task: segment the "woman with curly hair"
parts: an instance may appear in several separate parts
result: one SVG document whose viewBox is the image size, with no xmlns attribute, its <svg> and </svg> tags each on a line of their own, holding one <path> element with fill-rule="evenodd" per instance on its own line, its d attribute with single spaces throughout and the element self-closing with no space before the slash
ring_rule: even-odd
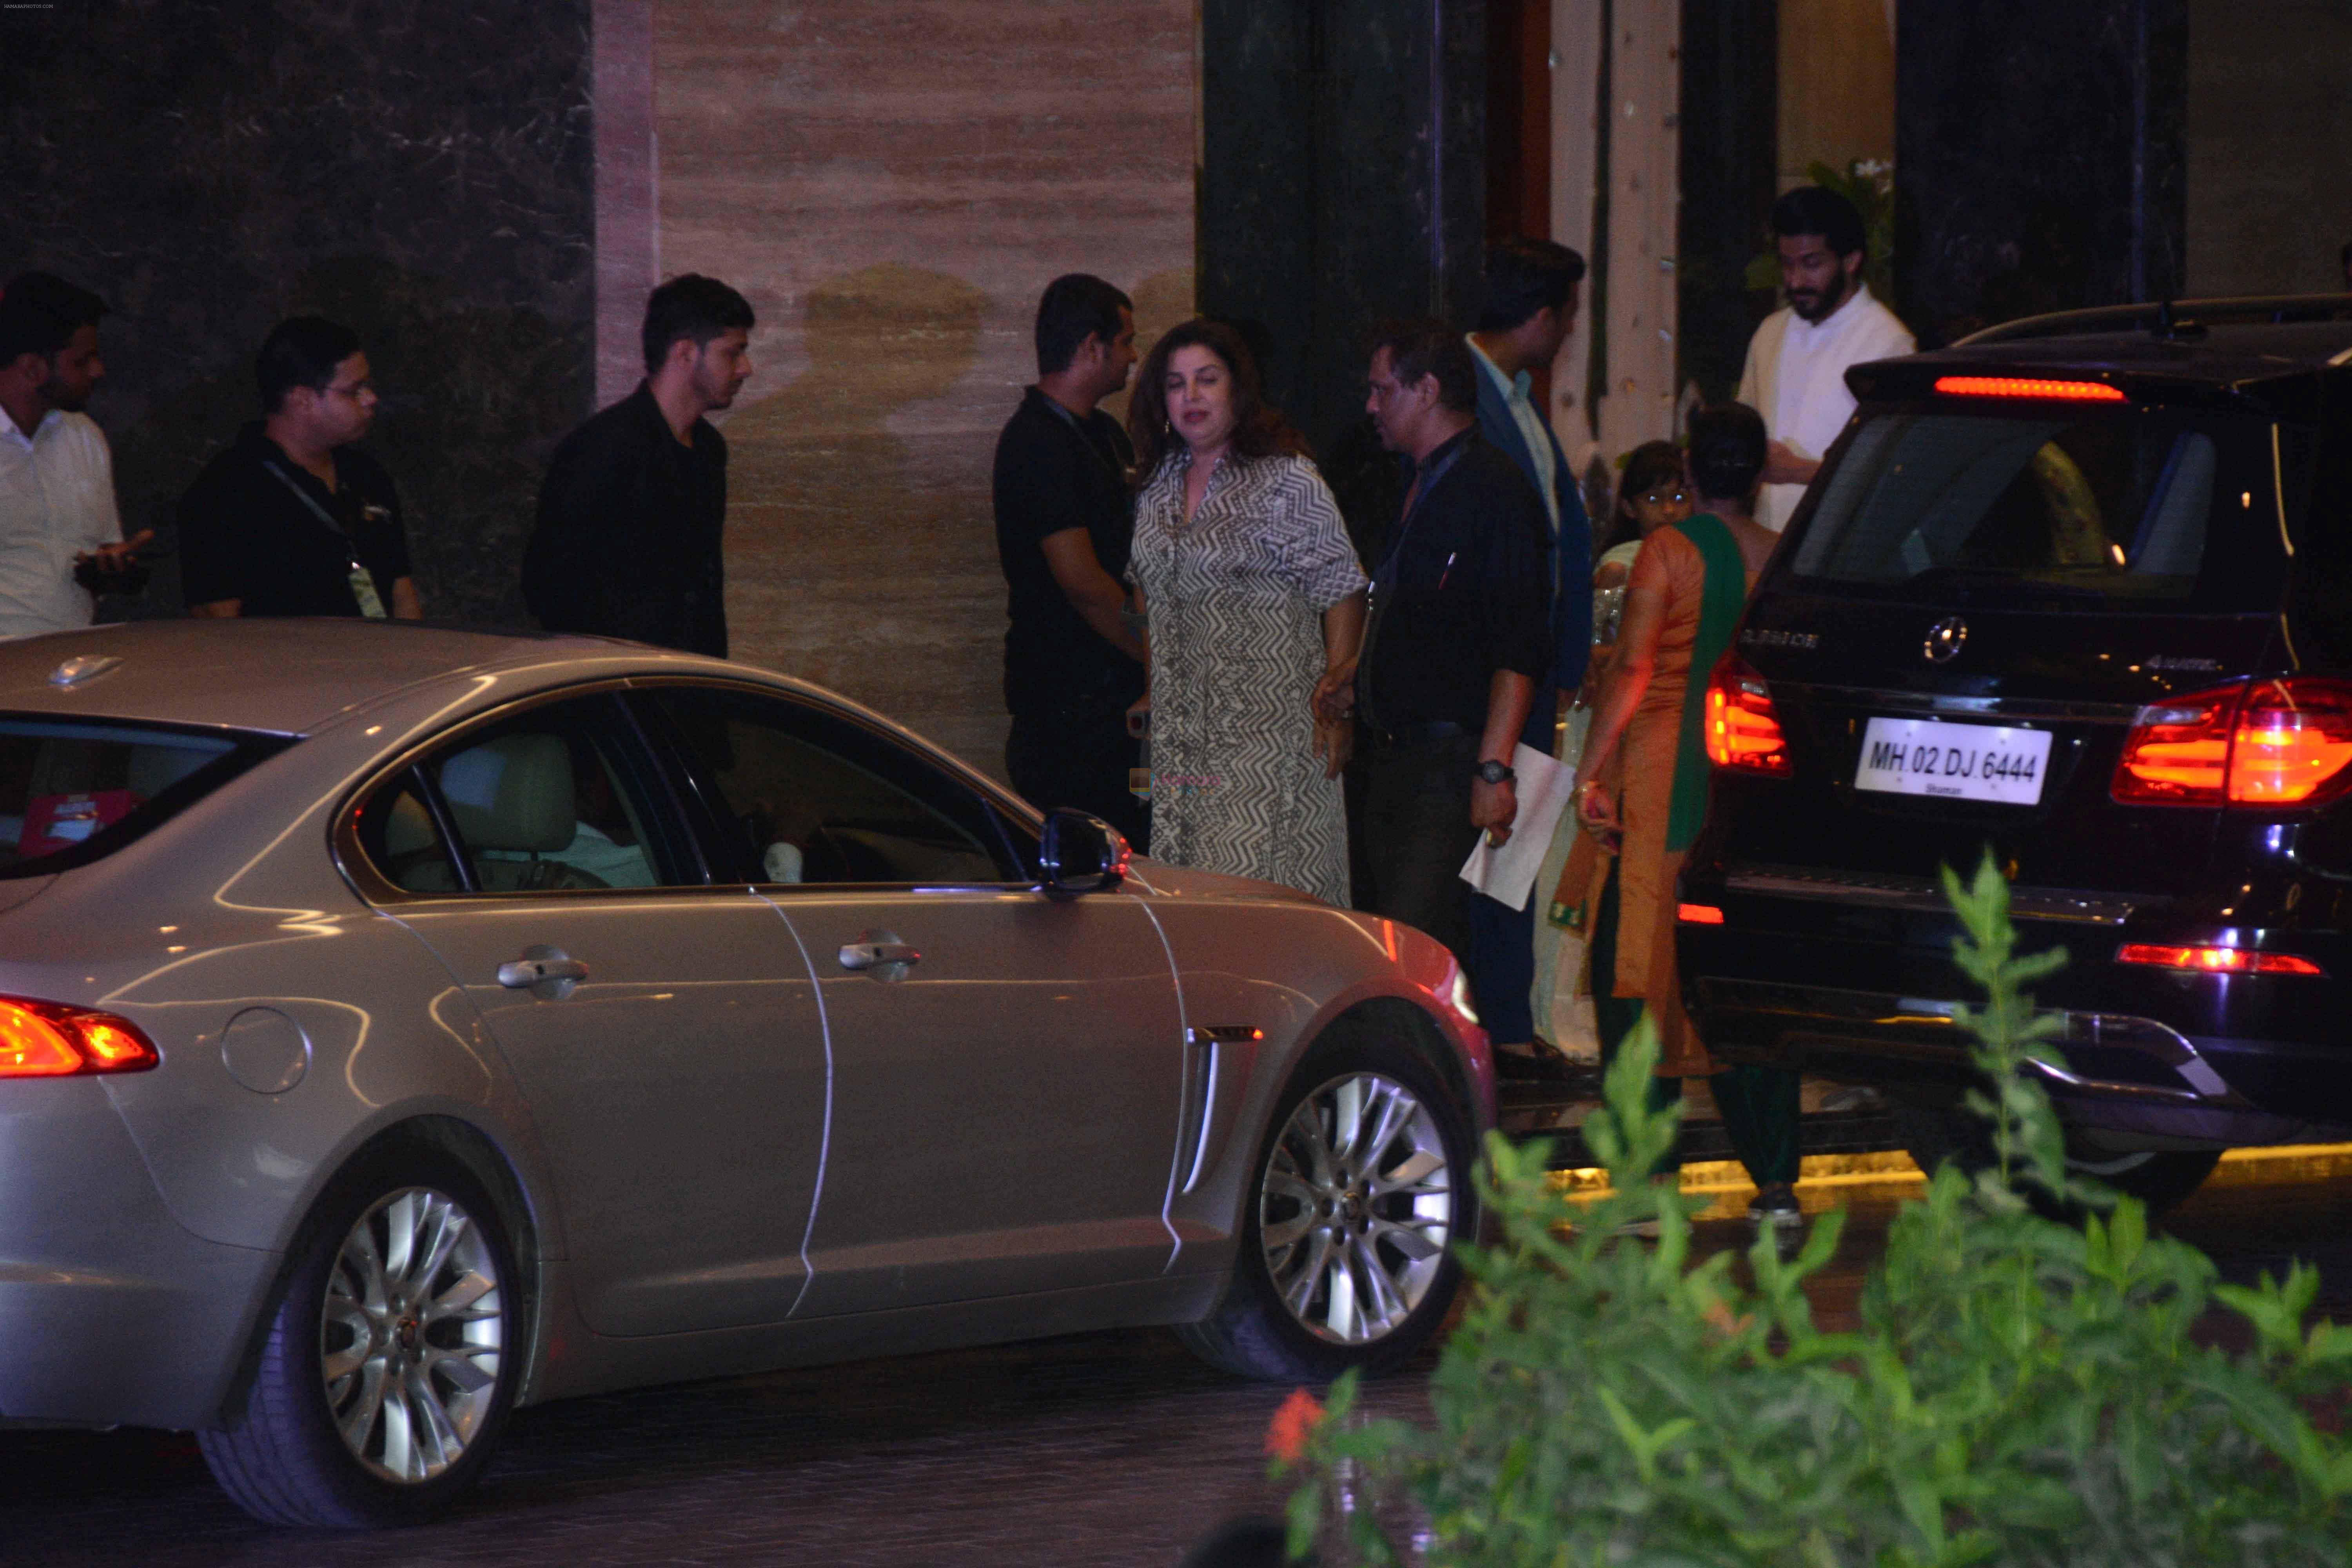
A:
<svg viewBox="0 0 2352 1568">
<path fill-rule="evenodd" d="M 1228 325 L 1197 318 L 1160 338 L 1139 373 L 1129 416 L 1140 476 L 1129 577 L 1138 589 L 1149 626 L 1154 857 L 1171 863 L 1288 885 L 1339 905 L 1348 903 L 1347 846 L 1339 774 L 1349 742 L 1343 723 L 1318 721 L 1311 701 L 1318 679 L 1353 659 L 1362 630 L 1366 583 L 1331 495 L 1294 429 L 1263 401 L 1256 368 L 1244 340 Z"/>
</svg>

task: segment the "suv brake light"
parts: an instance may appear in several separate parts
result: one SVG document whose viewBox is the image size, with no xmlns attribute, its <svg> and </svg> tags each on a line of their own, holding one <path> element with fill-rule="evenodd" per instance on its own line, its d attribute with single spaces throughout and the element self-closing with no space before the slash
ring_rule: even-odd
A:
<svg viewBox="0 0 2352 1568">
<path fill-rule="evenodd" d="M 1991 376 L 1940 376 L 1933 385 L 1937 395 L 2050 401 L 2123 403 L 2129 400 L 2124 393 L 2108 384 L 2083 381 Z"/>
<path fill-rule="evenodd" d="M 30 999 L 0 997 L 0 1078 L 59 1077 L 144 1070 L 157 1066 L 161 1058 L 155 1047 L 133 1023 L 110 1014 Z"/>
<path fill-rule="evenodd" d="M 2279 805 L 2309 804 L 2339 793 L 2352 779 L 2352 683 L 2299 677 L 2236 685 L 2186 696 L 2141 710 L 2125 744 L 2110 793 L 2118 803 L 2214 805 L 2229 803 Z"/>
<path fill-rule="evenodd" d="M 1705 744 L 1711 762 L 1716 767 L 1780 776 L 1793 772 L 1793 764 L 1764 679 L 1734 652 L 1727 652 L 1711 671 L 1705 707 Z"/>
</svg>

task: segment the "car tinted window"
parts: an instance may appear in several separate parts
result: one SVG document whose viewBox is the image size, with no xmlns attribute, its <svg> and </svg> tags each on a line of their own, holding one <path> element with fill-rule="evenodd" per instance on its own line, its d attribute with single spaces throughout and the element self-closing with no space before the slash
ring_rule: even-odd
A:
<svg viewBox="0 0 2352 1568">
<path fill-rule="evenodd" d="M 474 888 L 483 892 L 527 892 L 649 887 L 699 882 L 699 871 L 667 811 L 657 778 L 622 710 L 612 698 L 602 696 L 547 703 L 462 736 L 427 760 L 418 771 L 436 793 Z M 395 833 L 415 834 L 417 825 L 395 797 L 383 810 L 383 843 L 387 856 Z M 378 862 L 388 877 L 399 881 L 393 866 Z M 423 865 L 423 846 L 409 850 Z"/>
<path fill-rule="evenodd" d="M 122 724 L 90 724 L 0 715 L 0 877 L 39 875 L 89 863 L 128 845 L 286 743 L 275 738 Z"/>
<path fill-rule="evenodd" d="M 2274 604 L 2283 564 L 2267 426 L 2239 418 L 2195 416 L 2136 406 L 2089 413 L 2053 410 L 1890 412 L 1864 419 L 1827 476 L 1792 560 L 1797 577 L 1977 602 L 2074 608 L 2251 610 Z"/>
<path fill-rule="evenodd" d="M 361 810 L 357 831 L 363 854 L 385 879 L 404 890 L 424 893 L 445 893 L 461 890 L 463 885 L 454 855 L 434 816 L 422 784 L 412 770 L 378 787 Z"/>
<path fill-rule="evenodd" d="M 986 808 L 978 797 L 904 749 L 862 727 L 800 704 L 721 689 L 667 686 L 647 692 L 703 779 L 705 798 L 729 840 L 728 850 L 749 873 L 768 883 L 953 885 L 1019 879 Z"/>
</svg>

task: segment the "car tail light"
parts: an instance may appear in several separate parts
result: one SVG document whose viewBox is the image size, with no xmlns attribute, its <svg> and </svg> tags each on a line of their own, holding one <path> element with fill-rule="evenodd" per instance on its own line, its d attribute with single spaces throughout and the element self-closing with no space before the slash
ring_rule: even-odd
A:
<svg viewBox="0 0 2352 1568">
<path fill-rule="evenodd" d="M 2119 948 L 2116 956 L 2117 963 L 2208 973 L 2238 974 L 2268 973 L 2324 976 L 2325 971 L 2311 960 L 2296 955 L 2216 946 L 2179 946 L 2128 942 Z"/>
<path fill-rule="evenodd" d="M 0 997 L 0 1079 L 73 1076 L 142 1070 L 157 1066 L 161 1055 L 136 1025 L 110 1014 L 29 999 Z"/>
<path fill-rule="evenodd" d="M 1764 679 L 1735 653 L 1727 653 L 1714 667 L 1706 696 L 1705 742 L 1708 756 L 1716 767 L 1783 776 L 1793 772 L 1793 763 Z"/>
<path fill-rule="evenodd" d="M 2352 683 L 2310 678 L 2291 678 L 2195 693 L 2142 710 L 2126 739 L 2112 787 L 2113 798 L 2127 804 L 2294 805 L 2327 798 L 2352 781 Z"/>
<path fill-rule="evenodd" d="M 1683 923 L 1721 925 L 1726 922 L 1725 913 L 1719 907 L 1690 903 L 1677 903 L 1676 920 Z"/>
<path fill-rule="evenodd" d="M 2128 804 L 2220 805 L 2224 801 L 2231 728 L 2244 688 L 2232 688 L 2193 694 L 2141 710 L 2126 742 L 2111 789 L 2115 800 Z"/>
<path fill-rule="evenodd" d="M 1935 381 L 1934 391 L 1939 395 L 2032 400 L 2119 403 L 2129 401 L 2118 388 L 2103 383 L 2086 381 L 1984 376 L 1943 376 Z"/>
<path fill-rule="evenodd" d="M 2228 795 L 2231 801 L 2253 804 L 2300 804 L 2340 787 L 2352 760 L 2352 686 L 2320 679 L 2291 679 L 2256 683 L 2238 713 L 2229 769 Z"/>
</svg>

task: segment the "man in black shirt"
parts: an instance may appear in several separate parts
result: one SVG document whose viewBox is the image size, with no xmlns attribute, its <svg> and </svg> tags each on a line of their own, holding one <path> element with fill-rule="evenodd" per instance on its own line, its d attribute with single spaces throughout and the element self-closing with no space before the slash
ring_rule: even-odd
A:
<svg viewBox="0 0 2352 1568">
<path fill-rule="evenodd" d="M 184 597 L 192 615 L 206 617 L 326 616 L 422 618 L 399 502 L 390 474 L 352 444 L 367 432 L 378 402 L 357 334 L 320 317 L 297 317 L 279 323 L 266 339 L 256 363 L 266 418 L 244 427 L 234 444 L 209 462 L 178 504 Z"/>
<path fill-rule="evenodd" d="M 1403 510 L 1374 574 L 1366 633 L 1357 661 L 1328 675 L 1317 689 L 1318 709 L 1333 717 L 1353 709 L 1358 718 L 1364 806 L 1357 824 L 1358 906 L 1427 931 L 1469 966 L 1471 889 L 1458 875 L 1482 829 L 1497 846 L 1508 837 L 1517 811 L 1511 758 L 1550 658 L 1547 519 L 1539 496 L 1514 463 L 1476 431 L 1476 371 L 1461 337 L 1436 322 L 1398 328 L 1381 336 L 1371 358 L 1370 410 L 1384 444 L 1416 464 Z"/>
<path fill-rule="evenodd" d="M 1131 447 L 1123 429 L 1096 405 L 1125 386 L 1136 359 L 1132 307 L 1127 296 L 1098 278 L 1076 273 L 1054 280 L 1042 298 L 1034 331 L 1040 377 L 1009 421 L 995 450 L 992 489 L 1000 562 L 1009 586 L 1003 693 L 1013 721 L 1005 761 L 1013 785 L 1040 807 L 1072 806 L 1103 818 L 1144 848 L 1150 817 L 1129 784 L 1139 751 L 1128 731 L 1128 710 L 1145 692 L 1145 646 L 1126 617 L 1127 595 L 1120 583 L 1129 556 Z"/>
<path fill-rule="evenodd" d="M 521 584 L 527 605 L 547 630 L 611 636 L 723 658 L 728 654 L 721 544 L 726 502 L 726 443 L 704 415 L 730 406 L 751 371 L 747 343 L 755 316 L 741 294 L 716 279 L 688 273 L 662 285 L 650 294 L 641 337 L 647 375 L 635 394 L 591 417 L 564 438 L 553 457 L 541 492 L 536 524 L 522 562 Z"/>
</svg>

